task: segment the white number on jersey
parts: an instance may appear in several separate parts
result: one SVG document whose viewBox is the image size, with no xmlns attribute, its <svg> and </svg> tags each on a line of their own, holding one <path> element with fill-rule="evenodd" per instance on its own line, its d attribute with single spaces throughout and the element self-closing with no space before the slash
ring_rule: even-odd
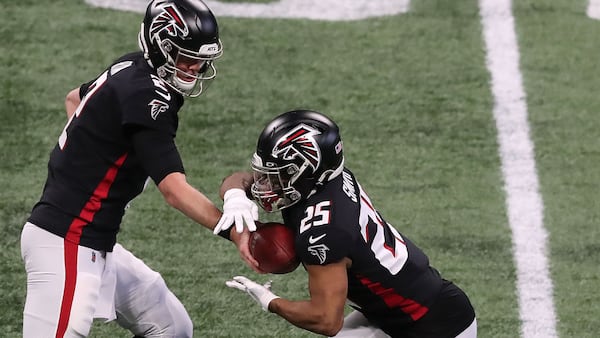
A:
<svg viewBox="0 0 600 338">
<path fill-rule="evenodd" d="M 394 227 L 383 221 L 373 207 L 367 195 L 360 188 L 361 198 L 361 207 L 360 218 L 361 234 L 367 243 L 371 236 L 373 240 L 370 248 L 373 253 L 382 266 L 395 275 L 401 270 L 408 259 L 408 252 L 403 239 Z M 367 227 L 369 223 L 373 223 L 377 225 L 375 234 L 367 233 Z M 391 238 L 386 238 L 385 233 L 388 229 L 392 234 Z"/>
<path fill-rule="evenodd" d="M 305 211 L 305 217 L 301 220 L 300 227 L 300 234 L 314 226 L 318 226 L 325 225 L 330 223 L 330 210 L 327 208 L 331 205 L 331 201 L 323 201 L 313 206 L 308 206 Z"/>
<path fill-rule="evenodd" d="M 58 141 L 60 149 L 63 150 L 66 143 L 67 137 L 67 129 L 73 119 L 79 116 L 83 108 L 91 96 L 105 83 L 108 78 L 108 72 L 110 71 L 111 76 L 114 75 L 124 69 L 133 65 L 133 61 L 124 61 L 119 63 L 115 64 L 108 70 L 101 74 L 90 86 L 87 93 L 81 101 L 76 110 L 70 117 L 61 134 Z"/>
<path fill-rule="evenodd" d="M 75 111 L 70 117 L 61 134 L 59 137 L 58 143 L 61 150 L 63 150 L 67 140 L 67 129 L 70 124 L 73 120 L 79 116 L 83 108 L 89 99 L 104 83 L 108 77 L 108 71 L 106 71 L 100 75 L 93 84 L 90 85 L 88 92 L 81 101 Z"/>
</svg>

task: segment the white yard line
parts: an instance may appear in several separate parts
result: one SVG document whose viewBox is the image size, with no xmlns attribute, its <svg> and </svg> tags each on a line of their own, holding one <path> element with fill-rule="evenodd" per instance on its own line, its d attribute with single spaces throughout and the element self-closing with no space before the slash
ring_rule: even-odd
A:
<svg viewBox="0 0 600 338">
<path fill-rule="evenodd" d="M 600 0 L 589 0 L 588 6 L 587 9 L 587 15 L 591 18 L 596 19 L 600 19 Z"/>
<path fill-rule="evenodd" d="M 517 271 L 517 287 L 520 318 L 522 322 L 521 333 L 523 338 L 548 338 L 557 337 L 555 310 L 553 300 L 553 287 L 548 268 L 547 247 L 548 236 L 543 224 L 543 203 L 539 192 L 538 181 L 535 165 L 533 145 L 530 136 L 527 114 L 526 99 L 519 67 L 519 54 L 512 13 L 511 0 L 479 0 L 481 16 L 487 53 L 487 66 L 491 74 L 492 90 L 495 103 L 493 111 L 496 122 L 505 189 L 509 225 L 512 231 L 514 255 Z"/>
<path fill-rule="evenodd" d="M 316 20 L 337 21 L 358 20 L 373 17 L 397 15 L 408 11 L 410 0 L 290 0 L 282 0 L 265 3 L 224 2 L 213 0 L 203 0 L 218 18 L 226 16 L 252 18 L 302 18 Z M 149 0 L 86 0 L 86 2 L 95 6 L 115 8 L 131 11 L 144 12 Z"/>
</svg>

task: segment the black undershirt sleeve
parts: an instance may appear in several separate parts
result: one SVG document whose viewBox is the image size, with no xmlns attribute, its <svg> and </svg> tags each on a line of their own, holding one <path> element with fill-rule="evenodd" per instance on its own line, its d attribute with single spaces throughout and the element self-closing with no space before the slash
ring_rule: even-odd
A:
<svg viewBox="0 0 600 338">
<path fill-rule="evenodd" d="M 127 130 L 138 158 L 142 166 L 157 186 L 168 174 L 175 172 L 185 173 L 181 158 L 172 136 L 164 132 L 147 128 L 139 127 L 134 127 Z"/>
</svg>

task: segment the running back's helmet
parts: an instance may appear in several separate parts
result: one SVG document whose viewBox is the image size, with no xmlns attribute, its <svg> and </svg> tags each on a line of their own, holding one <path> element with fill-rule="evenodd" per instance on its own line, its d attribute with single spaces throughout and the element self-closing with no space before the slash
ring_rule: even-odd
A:
<svg viewBox="0 0 600 338">
<path fill-rule="evenodd" d="M 260 135 L 251 165 L 254 173 L 254 182 L 251 188 L 252 195 L 262 208 L 269 212 L 273 212 L 289 207 L 302 200 L 307 198 L 324 183 L 339 175 L 343 169 L 343 149 L 338 126 L 330 119 L 319 112 L 307 110 L 296 110 L 284 113 L 278 116 L 267 125 Z"/>
<path fill-rule="evenodd" d="M 144 19 L 141 25 L 138 42 L 148 63 L 156 70 L 158 77 L 182 95 L 195 97 L 201 94 L 210 80 L 214 79 L 216 75 L 214 60 L 222 55 L 222 46 L 218 32 L 218 25 L 215 17 L 208 7 L 200 0 L 152 0 L 148 5 Z M 198 63 L 201 67 L 197 75 L 185 74 L 176 67 L 179 60 L 188 63 Z"/>
</svg>

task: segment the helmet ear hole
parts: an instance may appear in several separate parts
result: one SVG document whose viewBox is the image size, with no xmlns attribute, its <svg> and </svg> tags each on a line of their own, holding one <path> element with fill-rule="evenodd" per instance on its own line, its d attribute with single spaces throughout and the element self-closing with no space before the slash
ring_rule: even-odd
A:
<svg viewBox="0 0 600 338">
<path fill-rule="evenodd" d="M 164 49 L 167 53 L 171 52 L 173 48 L 170 42 L 168 41 L 164 41 L 163 40 L 162 45 Z"/>
<path fill-rule="evenodd" d="M 297 191 L 293 191 L 295 192 L 290 193 L 290 199 L 292 199 L 294 201 L 299 200 L 301 198 L 301 194 Z"/>
</svg>

